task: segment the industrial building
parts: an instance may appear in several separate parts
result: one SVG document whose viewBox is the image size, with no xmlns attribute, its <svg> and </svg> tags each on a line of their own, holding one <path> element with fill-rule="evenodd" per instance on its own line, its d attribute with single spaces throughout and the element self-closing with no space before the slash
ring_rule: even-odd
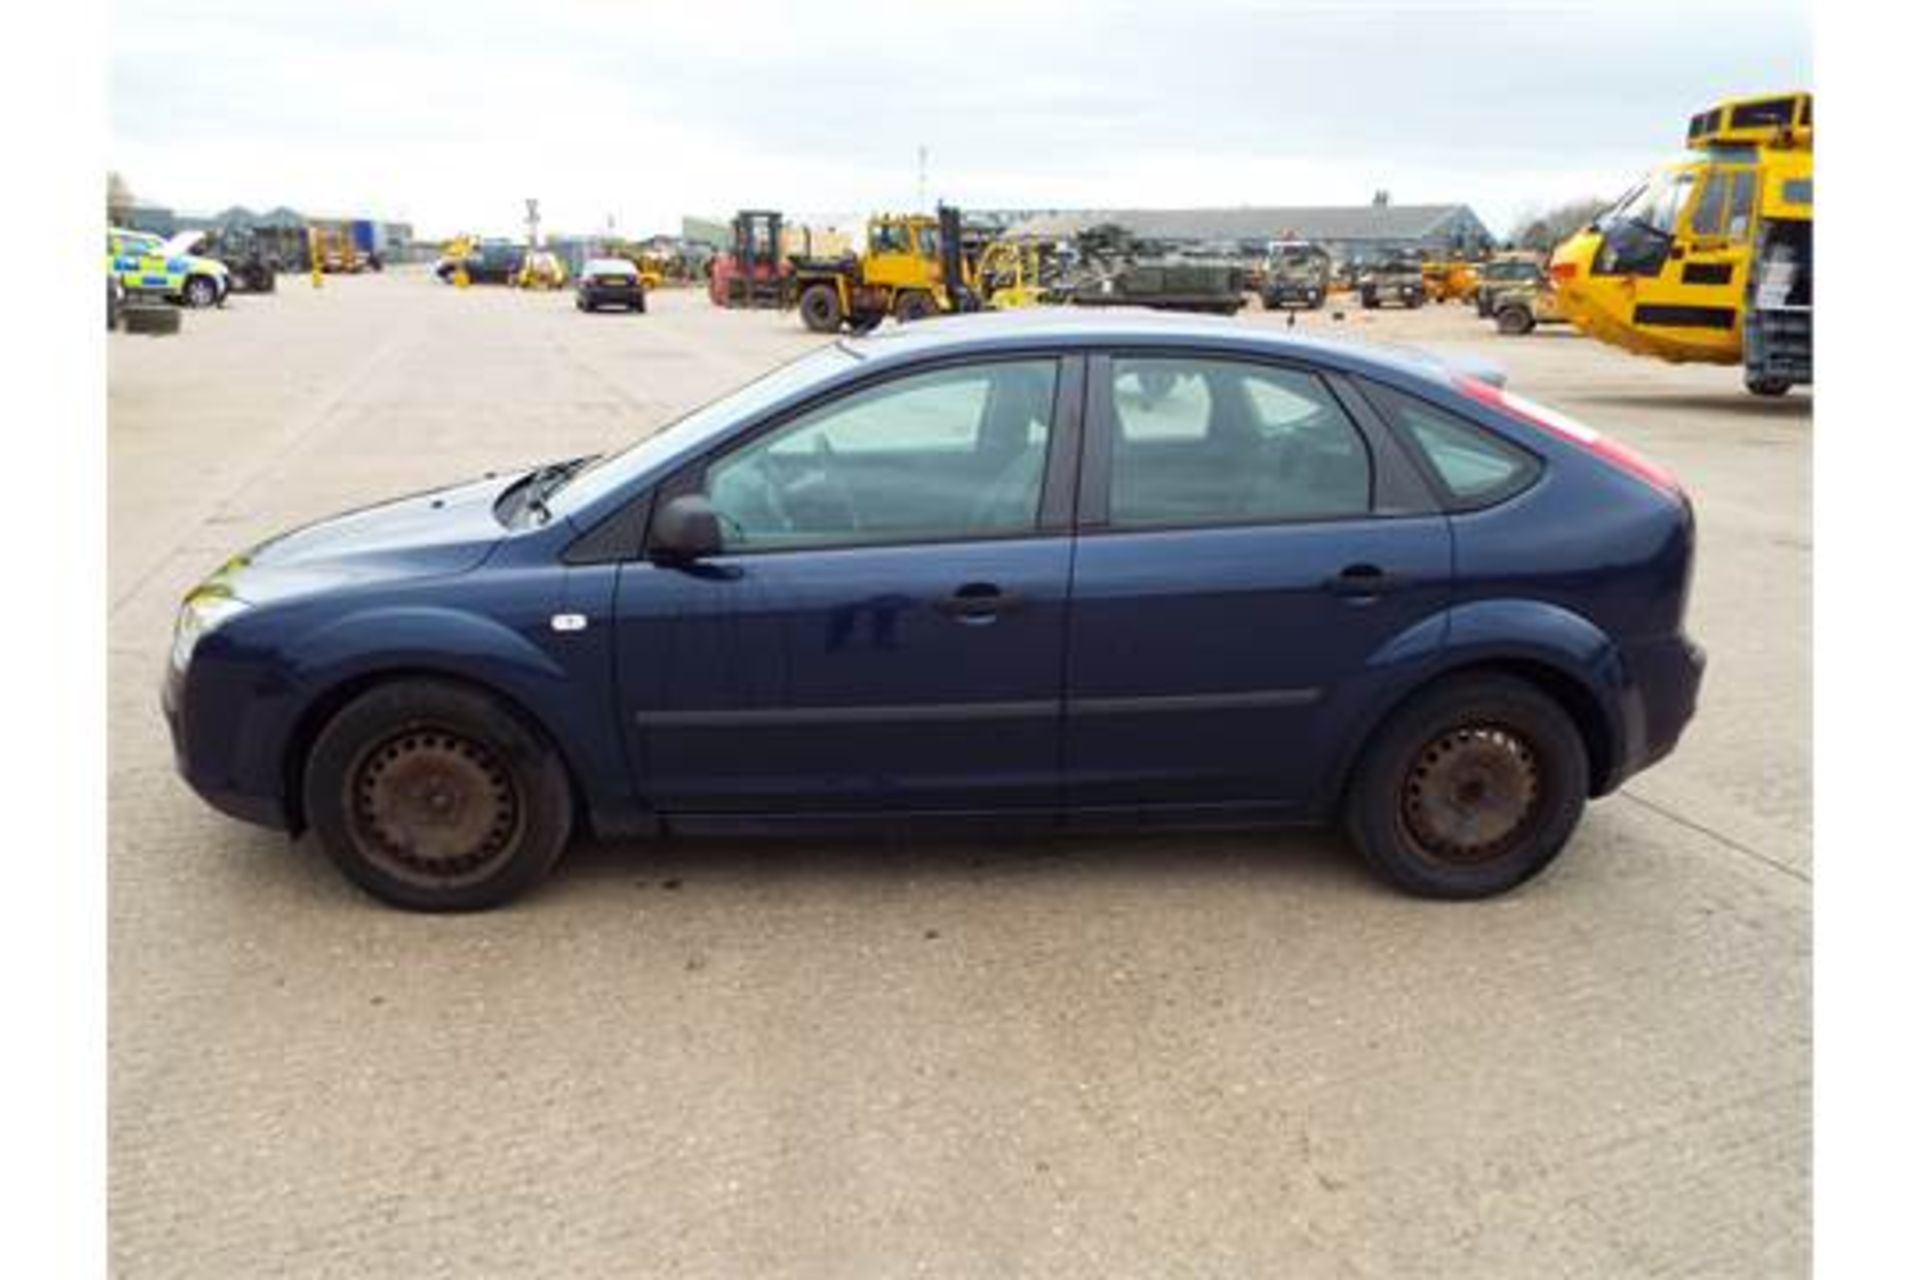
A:
<svg viewBox="0 0 1920 1280">
<path fill-rule="evenodd" d="M 1095 210 L 1038 215 L 1012 224 L 1010 235 L 1046 239 L 1064 239 L 1097 224 L 1114 223 L 1145 239 L 1201 244 L 1261 245 L 1273 239 L 1307 239 L 1323 244 L 1340 260 L 1365 260 L 1390 250 L 1428 251 L 1441 254 L 1478 254 L 1494 247 L 1497 239 L 1465 204 L 1399 205 L 1378 201 L 1369 205 L 1333 206 Z"/>
</svg>

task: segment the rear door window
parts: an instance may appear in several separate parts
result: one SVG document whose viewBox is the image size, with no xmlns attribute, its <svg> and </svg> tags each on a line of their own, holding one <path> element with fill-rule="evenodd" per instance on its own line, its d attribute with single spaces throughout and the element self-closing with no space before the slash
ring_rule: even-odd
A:
<svg viewBox="0 0 1920 1280">
<path fill-rule="evenodd" d="M 1372 511 L 1372 462 L 1365 441 L 1323 382 L 1311 373 L 1274 366 L 1214 358 L 1116 357 L 1112 362 L 1113 439 L 1109 521 L 1116 528 L 1135 528 L 1337 519 L 1366 516 Z"/>
<path fill-rule="evenodd" d="M 1383 385 L 1369 381 L 1363 386 L 1367 397 L 1423 456 L 1455 509 L 1477 509 L 1497 504 L 1529 487 L 1541 470 L 1538 458 L 1460 416 Z"/>
</svg>

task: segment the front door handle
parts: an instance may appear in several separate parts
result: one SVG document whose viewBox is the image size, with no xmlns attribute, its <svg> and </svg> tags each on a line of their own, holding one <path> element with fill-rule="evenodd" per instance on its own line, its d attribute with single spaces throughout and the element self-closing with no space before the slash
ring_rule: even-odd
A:
<svg viewBox="0 0 1920 1280">
<path fill-rule="evenodd" d="M 1332 594 L 1352 598 L 1376 597 L 1406 586 L 1410 580 L 1405 575 L 1395 574 L 1369 563 L 1348 565 L 1337 574 L 1325 580 L 1322 587 Z"/>
<path fill-rule="evenodd" d="M 961 586 L 951 595 L 934 601 L 932 606 L 936 611 L 962 622 L 989 621 L 1002 614 L 1024 606 L 1024 597 L 1018 591 L 1002 590 L 996 583 L 974 582 Z"/>
</svg>

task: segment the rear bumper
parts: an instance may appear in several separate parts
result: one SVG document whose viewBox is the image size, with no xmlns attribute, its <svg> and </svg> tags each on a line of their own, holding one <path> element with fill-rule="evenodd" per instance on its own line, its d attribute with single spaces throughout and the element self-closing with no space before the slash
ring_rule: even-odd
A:
<svg viewBox="0 0 1920 1280">
<path fill-rule="evenodd" d="M 645 290 L 641 287 L 626 288 L 603 286 L 585 286 L 578 290 L 579 299 L 588 305 L 634 305 L 644 300 Z"/>
<path fill-rule="evenodd" d="M 1629 778 L 1672 753 L 1696 711 L 1707 660 L 1705 650 L 1683 634 L 1627 645 L 1622 654 L 1628 680 L 1626 738 L 1602 794 L 1614 789 Z"/>
</svg>

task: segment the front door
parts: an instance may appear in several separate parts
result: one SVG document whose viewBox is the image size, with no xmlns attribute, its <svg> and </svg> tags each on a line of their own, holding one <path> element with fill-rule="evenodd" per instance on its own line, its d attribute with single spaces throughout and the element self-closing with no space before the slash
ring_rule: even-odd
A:
<svg viewBox="0 0 1920 1280">
<path fill-rule="evenodd" d="M 941 366 L 866 385 L 731 445 L 668 483 L 663 492 L 704 491 L 722 520 L 724 553 L 685 568 L 637 562 L 622 569 L 618 607 L 620 689 L 640 792 L 667 813 L 916 810 L 1053 804 L 1057 798 L 1061 667 L 1072 545 L 1069 527 L 1079 364 L 1049 356 Z"/>
<path fill-rule="evenodd" d="M 1715 348 L 1729 356 L 1738 356 L 1741 344 L 1738 320 L 1747 285 L 1757 171 L 1751 166 L 1716 165 L 1699 171 L 1685 188 L 1691 193 L 1675 198 L 1680 207 L 1675 233 L 1658 271 L 1635 282 L 1633 322 L 1675 343 Z"/>
<path fill-rule="evenodd" d="M 1217 357 L 1120 356 L 1093 361 L 1089 379 L 1089 455 L 1070 621 L 1065 750 L 1067 801 L 1076 806 L 1249 803 L 1286 809 L 1307 803 L 1342 727 L 1379 673 L 1433 653 L 1439 629 L 1420 625 L 1443 611 L 1451 588 L 1451 539 L 1445 518 L 1381 501 L 1390 469 L 1377 460 L 1367 437 L 1323 377 L 1302 369 Z"/>
</svg>

